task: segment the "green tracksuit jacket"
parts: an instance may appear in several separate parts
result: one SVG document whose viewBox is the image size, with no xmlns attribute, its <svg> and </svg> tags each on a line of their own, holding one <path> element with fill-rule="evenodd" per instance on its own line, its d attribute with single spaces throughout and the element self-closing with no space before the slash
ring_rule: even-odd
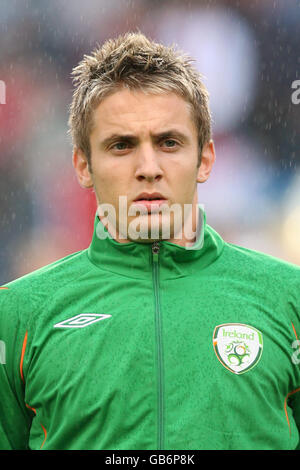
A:
<svg viewBox="0 0 300 470">
<path fill-rule="evenodd" d="M 73 254 L 1 287 L 0 293 L 0 449 L 143 449 L 147 450 L 226 449 L 295 449 L 299 444 L 300 412 L 300 354 L 297 338 L 300 333 L 300 267 L 258 252 L 227 243 L 206 222 L 205 212 L 195 245 L 191 250 L 165 241 L 148 244 L 134 242 L 123 244 L 109 238 L 103 239 L 104 227 L 96 215 L 93 239 L 88 249 Z"/>
</svg>

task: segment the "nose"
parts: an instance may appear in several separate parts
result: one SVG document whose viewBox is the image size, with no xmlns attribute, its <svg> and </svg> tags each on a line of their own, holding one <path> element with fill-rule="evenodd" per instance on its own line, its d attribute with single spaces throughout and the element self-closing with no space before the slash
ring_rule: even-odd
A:
<svg viewBox="0 0 300 470">
<path fill-rule="evenodd" d="M 140 148 L 138 153 L 136 156 L 136 166 L 135 177 L 140 181 L 145 180 L 149 182 L 158 181 L 162 178 L 163 172 L 158 159 L 158 155 L 156 153 L 154 148 L 150 145 L 146 145 Z"/>
</svg>

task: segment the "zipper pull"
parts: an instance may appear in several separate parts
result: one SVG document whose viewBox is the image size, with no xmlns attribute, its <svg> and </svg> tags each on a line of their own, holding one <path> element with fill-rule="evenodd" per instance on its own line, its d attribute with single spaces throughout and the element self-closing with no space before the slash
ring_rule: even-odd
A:
<svg viewBox="0 0 300 470">
<path fill-rule="evenodd" d="M 153 242 L 152 247 L 153 260 L 156 261 L 158 261 L 158 256 L 160 249 L 160 247 L 159 242 L 155 241 L 157 242 Z"/>
</svg>

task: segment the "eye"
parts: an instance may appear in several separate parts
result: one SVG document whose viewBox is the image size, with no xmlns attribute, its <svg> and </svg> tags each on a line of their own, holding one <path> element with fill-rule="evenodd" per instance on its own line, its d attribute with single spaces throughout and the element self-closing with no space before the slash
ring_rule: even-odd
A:
<svg viewBox="0 0 300 470">
<path fill-rule="evenodd" d="M 127 153 L 129 153 L 133 147 L 133 146 L 131 143 L 124 140 L 125 141 L 117 141 L 114 143 L 110 145 L 109 150 L 111 153 L 117 156 L 120 155 L 127 155 Z"/>
<path fill-rule="evenodd" d="M 126 150 L 129 146 L 127 142 L 118 142 L 114 144 L 113 144 L 111 148 L 111 149 L 116 150 L 121 150 L 119 151 Z"/>
<path fill-rule="evenodd" d="M 164 147 L 169 148 L 171 149 L 176 147 L 178 146 L 178 142 L 173 139 L 167 139 L 163 141 L 162 144 Z"/>
</svg>

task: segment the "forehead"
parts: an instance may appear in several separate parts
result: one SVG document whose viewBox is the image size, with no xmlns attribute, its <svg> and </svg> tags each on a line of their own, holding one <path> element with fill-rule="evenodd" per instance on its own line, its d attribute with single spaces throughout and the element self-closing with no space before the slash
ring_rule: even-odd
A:
<svg viewBox="0 0 300 470">
<path fill-rule="evenodd" d="M 92 134 L 106 138 L 110 133 L 129 134 L 141 134 L 162 132 L 171 128 L 183 132 L 197 135 L 196 128 L 192 115 L 191 105 L 185 99 L 173 92 L 164 92 L 157 94 L 136 90 L 121 89 L 115 92 L 103 99 L 94 111 L 93 118 Z"/>
</svg>

